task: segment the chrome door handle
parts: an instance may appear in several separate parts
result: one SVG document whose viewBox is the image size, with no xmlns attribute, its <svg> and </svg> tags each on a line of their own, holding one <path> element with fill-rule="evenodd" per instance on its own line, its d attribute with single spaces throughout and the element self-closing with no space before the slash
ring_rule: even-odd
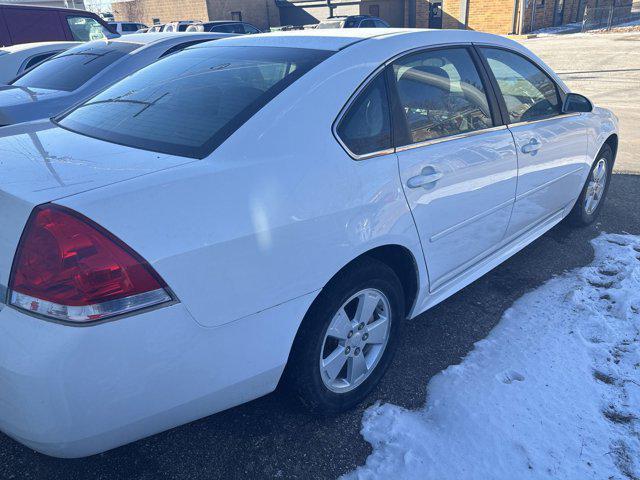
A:
<svg viewBox="0 0 640 480">
<path fill-rule="evenodd" d="M 438 181 L 443 177 L 443 173 L 437 172 L 436 173 L 422 174 L 409 178 L 407 182 L 407 186 L 413 189 L 422 187 L 433 183 Z"/>
<path fill-rule="evenodd" d="M 528 154 L 532 154 L 536 152 L 540 149 L 541 145 L 537 139 L 536 138 L 532 138 L 529 142 L 528 144 L 522 146 L 521 149 L 522 153 Z"/>
</svg>

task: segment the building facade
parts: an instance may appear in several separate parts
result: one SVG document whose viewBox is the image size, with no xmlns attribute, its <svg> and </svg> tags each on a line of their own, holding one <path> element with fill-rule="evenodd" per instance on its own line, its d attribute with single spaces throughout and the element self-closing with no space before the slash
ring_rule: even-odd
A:
<svg viewBox="0 0 640 480">
<path fill-rule="evenodd" d="M 525 33 L 541 28 L 556 26 L 582 21 L 586 8 L 605 7 L 614 3 L 619 6 L 630 5 L 632 0 L 275 0 L 280 10 L 280 17 L 282 25 L 308 25 L 335 16 L 366 14 L 381 17 L 394 27 L 437 28 L 448 28 L 457 29 L 464 28 L 498 34 Z"/>
<path fill-rule="evenodd" d="M 198 21 L 219 20 L 241 20 L 252 24 L 263 30 L 280 25 L 280 14 L 274 0 L 127 0 L 112 3 L 111 6 L 115 21 L 135 21 L 150 25 L 181 20 L 194 20 Z"/>
<path fill-rule="evenodd" d="M 301 26 L 314 24 L 332 17 L 363 14 L 377 16 L 387 21 L 392 27 L 429 28 L 464 28 L 498 34 L 525 33 L 538 29 L 582 21 L 586 10 L 598 7 L 604 9 L 611 4 L 621 8 L 630 7 L 632 0 L 128 0 L 111 4 L 116 20 L 136 21 L 148 24 L 161 23 L 177 20 L 220 20 L 231 19 L 247 21 L 262 29 L 284 25 Z"/>
</svg>

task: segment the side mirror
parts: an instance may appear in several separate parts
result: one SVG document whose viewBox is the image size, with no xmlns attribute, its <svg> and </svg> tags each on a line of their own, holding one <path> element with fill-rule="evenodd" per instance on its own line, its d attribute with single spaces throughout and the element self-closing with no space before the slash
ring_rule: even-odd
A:
<svg viewBox="0 0 640 480">
<path fill-rule="evenodd" d="M 570 93 L 566 95 L 563 105 L 562 110 L 563 113 L 569 113 L 590 112 L 593 110 L 593 106 L 589 99 L 584 96 L 574 93 Z"/>
</svg>

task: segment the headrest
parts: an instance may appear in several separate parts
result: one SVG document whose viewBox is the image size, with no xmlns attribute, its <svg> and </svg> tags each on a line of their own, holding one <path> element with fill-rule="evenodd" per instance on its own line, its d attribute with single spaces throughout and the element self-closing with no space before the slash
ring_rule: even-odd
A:
<svg viewBox="0 0 640 480">
<path fill-rule="evenodd" d="M 434 66 L 417 66 L 407 69 L 401 76 L 398 83 L 407 81 L 412 83 L 415 82 L 432 86 L 447 93 L 450 93 L 450 76 L 444 69 Z"/>
</svg>

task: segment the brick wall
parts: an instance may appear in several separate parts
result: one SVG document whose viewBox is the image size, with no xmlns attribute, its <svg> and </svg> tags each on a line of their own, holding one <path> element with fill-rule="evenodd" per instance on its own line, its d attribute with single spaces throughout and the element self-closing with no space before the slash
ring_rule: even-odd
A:
<svg viewBox="0 0 640 480">
<path fill-rule="evenodd" d="M 279 18 L 279 13 L 274 0 L 128 0 L 130 1 L 116 2 L 112 3 L 112 11 L 116 21 L 136 21 L 151 25 L 156 18 L 161 23 L 179 20 L 221 20 L 232 19 L 232 12 L 241 12 L 242 20 L 253 24 L 262 29 L 280 25 Z"/>
</svg>

